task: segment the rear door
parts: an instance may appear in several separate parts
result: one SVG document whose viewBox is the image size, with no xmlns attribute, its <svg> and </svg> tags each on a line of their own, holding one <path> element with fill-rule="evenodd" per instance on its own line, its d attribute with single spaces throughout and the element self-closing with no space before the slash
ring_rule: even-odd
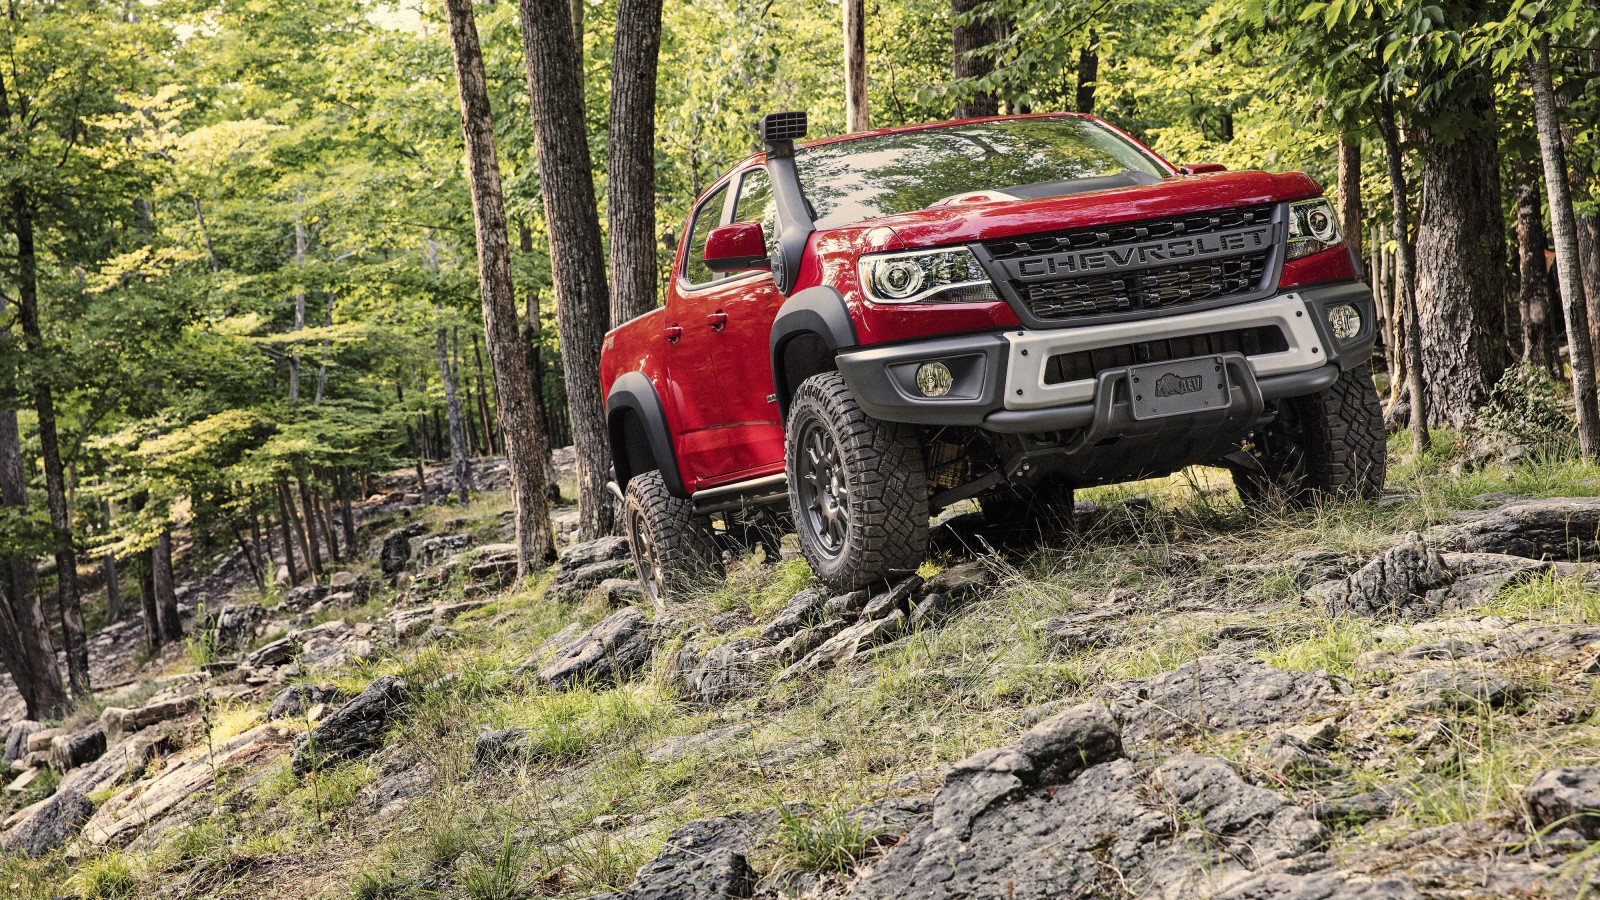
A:
<svg viewBox="0 0 1600 900">
<path fill-rule="evenodd" d="M 666 312 L 669 325 L 668 362 L 678 407 L 680 461 L 699 489 L 781 471 L 783 459 L 783 433 L 774 396 L 768 344 L 772 322 L 783 299 L 768 271 L 723 274 L 713 273 L 703 262 L 705 241 L 711 230 L 730 221 L 759 221 L 771 203 L 764 169 L 756 167 L 737 173 L 698 205 L 687 229 Z"/>
</svg>

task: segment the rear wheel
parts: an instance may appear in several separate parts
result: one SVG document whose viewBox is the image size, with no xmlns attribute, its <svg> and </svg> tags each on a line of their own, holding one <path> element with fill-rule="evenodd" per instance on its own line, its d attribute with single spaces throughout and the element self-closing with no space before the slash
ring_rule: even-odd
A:
<svg viewBox="0 0 1600 900">
<path fill-rule="evenodd" d="M 1234 482 L 1239 494 L 1247 504 L 1267 502 L 1276 497 L 1298 507 L 1327 498 L 1373 500 L 1381 494 L 1386 472 L 1386 434 L 1379 402 L 1368 367 L 1364 365 L 1343 372 L 1331 386 L 1315 394 L 1280 401 L 1277 418 L 1252 435 L 1247 450 L 1261 468 L 1234 467 Z"/>
<path fill-rule="evenodd" d="M 720 574 L 720 564 L 709 519 L 694 515 L 692 502 L 670 495 L 659 471 L 649 471 L 630 480 L 625 494 L 624 523 L 635 569 L 646 596 L 657 608 L 663 608 L 668 601 L 679 599 Z"/>
<path fill-rule="evenodd" d="M 892 576 L 915 571 L 926 555 L 929 537 L 928 489 L 922 451 L 912 428 L 874 419 L 861 410 L 839 373 L 829 372 L 807 378 L 795 393 L 786 424 L 786 465 L 791 506 L 802 553 L 823 582 L 836 591 L 855 590 Z"/>
</svg>

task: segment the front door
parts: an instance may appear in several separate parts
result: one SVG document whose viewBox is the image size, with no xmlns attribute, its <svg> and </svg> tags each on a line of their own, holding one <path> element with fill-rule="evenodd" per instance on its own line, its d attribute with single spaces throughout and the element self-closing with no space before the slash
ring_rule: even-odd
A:
<svg viewBox="0 0 1600 900">
<path fill-rule="evenodd" d="M 668 305 L 669 364 L 679 415 L 681 464 L 696 481 L 695 490 L 782 470 L 783 436 L 768 357 L 771 326 L 783 298 L 767 271 L 718 275 L 703 264 L 704 242 L 712 229 L 730 221 L 758 221 L 767 200 L 761 191 L 766 184 L 766 172 L 758 167 L 736 175 L 701 202 L 686 235 Z"/>
</svg>

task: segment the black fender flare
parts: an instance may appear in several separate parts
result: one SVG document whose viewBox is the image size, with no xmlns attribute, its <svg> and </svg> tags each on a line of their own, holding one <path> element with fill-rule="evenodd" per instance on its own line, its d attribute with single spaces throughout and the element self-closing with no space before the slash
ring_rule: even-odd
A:
<svg viewBox="0 0 1600 900">
<path fill-rule="evenodd" d="M 646 437 L 646 449 L 661 472 L 667 491 L 675 497 L 687 499 L 689 495 L 683 484 L 663 406 L 654 386 L 643 372 L 633 371 L 620 376 L 613 384 L 606 400 L 607 433 L 618 487 L 625 489 L 630 478 L 649 470 L 633 464 L 639 448 L 631 448 L 626 444 L 625 423 L 628 413 L 636 415 Z"/>
<path fill-rule="evenodd" d="M 836 352 L 857 346 L 859 342 L 852 318 L 842 295 L 834 287 L 823 285 L 805 289 L 794 294 L 781 305 L 772 325 L 769 344 L 769 355 L 776 398 L 782 418 L 786 418 L 789 399 L 795 386 L 787 384 L 783 363 L 783 353 L 787 345 L 795 339 L 804 335 L 816 335 L 830 352 Z"/>
</svg>

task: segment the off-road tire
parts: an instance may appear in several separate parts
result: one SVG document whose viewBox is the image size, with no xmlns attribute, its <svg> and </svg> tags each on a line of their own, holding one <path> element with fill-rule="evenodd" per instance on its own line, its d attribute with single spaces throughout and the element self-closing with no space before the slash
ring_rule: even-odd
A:
<svg viewBox="0 0 1600 900">
<path fill-rule="evenodd" d="M 1042 531 L 1068 531 L 1074 528 L 1075 493 L 1070 485 L 1057 480 L 1048 480 L 1035 485 L 1022 485 L 1006 486 L 979 497 L 979 504 L 987 523 L 992 527 L 1036 528 Z"/>
<path fill-rule="evenodd" d="M 694 515 L 692 501 L 670 495 L 659 471 L 653 470 L 633 477 L 628 483 L 623 510 L 624 525 L 636 573 L 647 600 L 661 610 L 670 601 L 681 599 L 721 574 L 721 563 L 708 517 Z"/>
<path fill-rule="evenodd" d="M 1302 507 L 1323 500 L 1373 500 L 1381 494 L 1386 474 L 1386 434 L 1380 405 L 1368 366 L 1363 365 L 1344 371 L 1331 386 L 1315 394 L 1280 401 L 1278 417 L 1251 437 L 1248 449 L 1265 471 L 1260 472 L 1234 467 L 1235 488 L 1246 505 L 1276 502 Z"/>
<path fill-rule="evenodd" d="M 786 466 L 791 507 L 802 553 L 820 580 L 833 590 L 842 592 L 862 588 L 891 577 L 915 571 L 925 558 L 929 542 L 929 501 L 923 452 L 912 427 L 876 420 L 861 410 L 842 377 L 834 371 L 811 376 L 800 385 L 791 403 L 786 425 Z M 812 503 L 838 497 L 807 477 L 819 470 L 807 445 L 814 437 L 833 448 L 829 482 L 843 488 L 844 502 L 834 502 L 829 511 L 842 515 L 843 528 L 831 535 L 820 511 L 814 513 Z"/>
</svg>

